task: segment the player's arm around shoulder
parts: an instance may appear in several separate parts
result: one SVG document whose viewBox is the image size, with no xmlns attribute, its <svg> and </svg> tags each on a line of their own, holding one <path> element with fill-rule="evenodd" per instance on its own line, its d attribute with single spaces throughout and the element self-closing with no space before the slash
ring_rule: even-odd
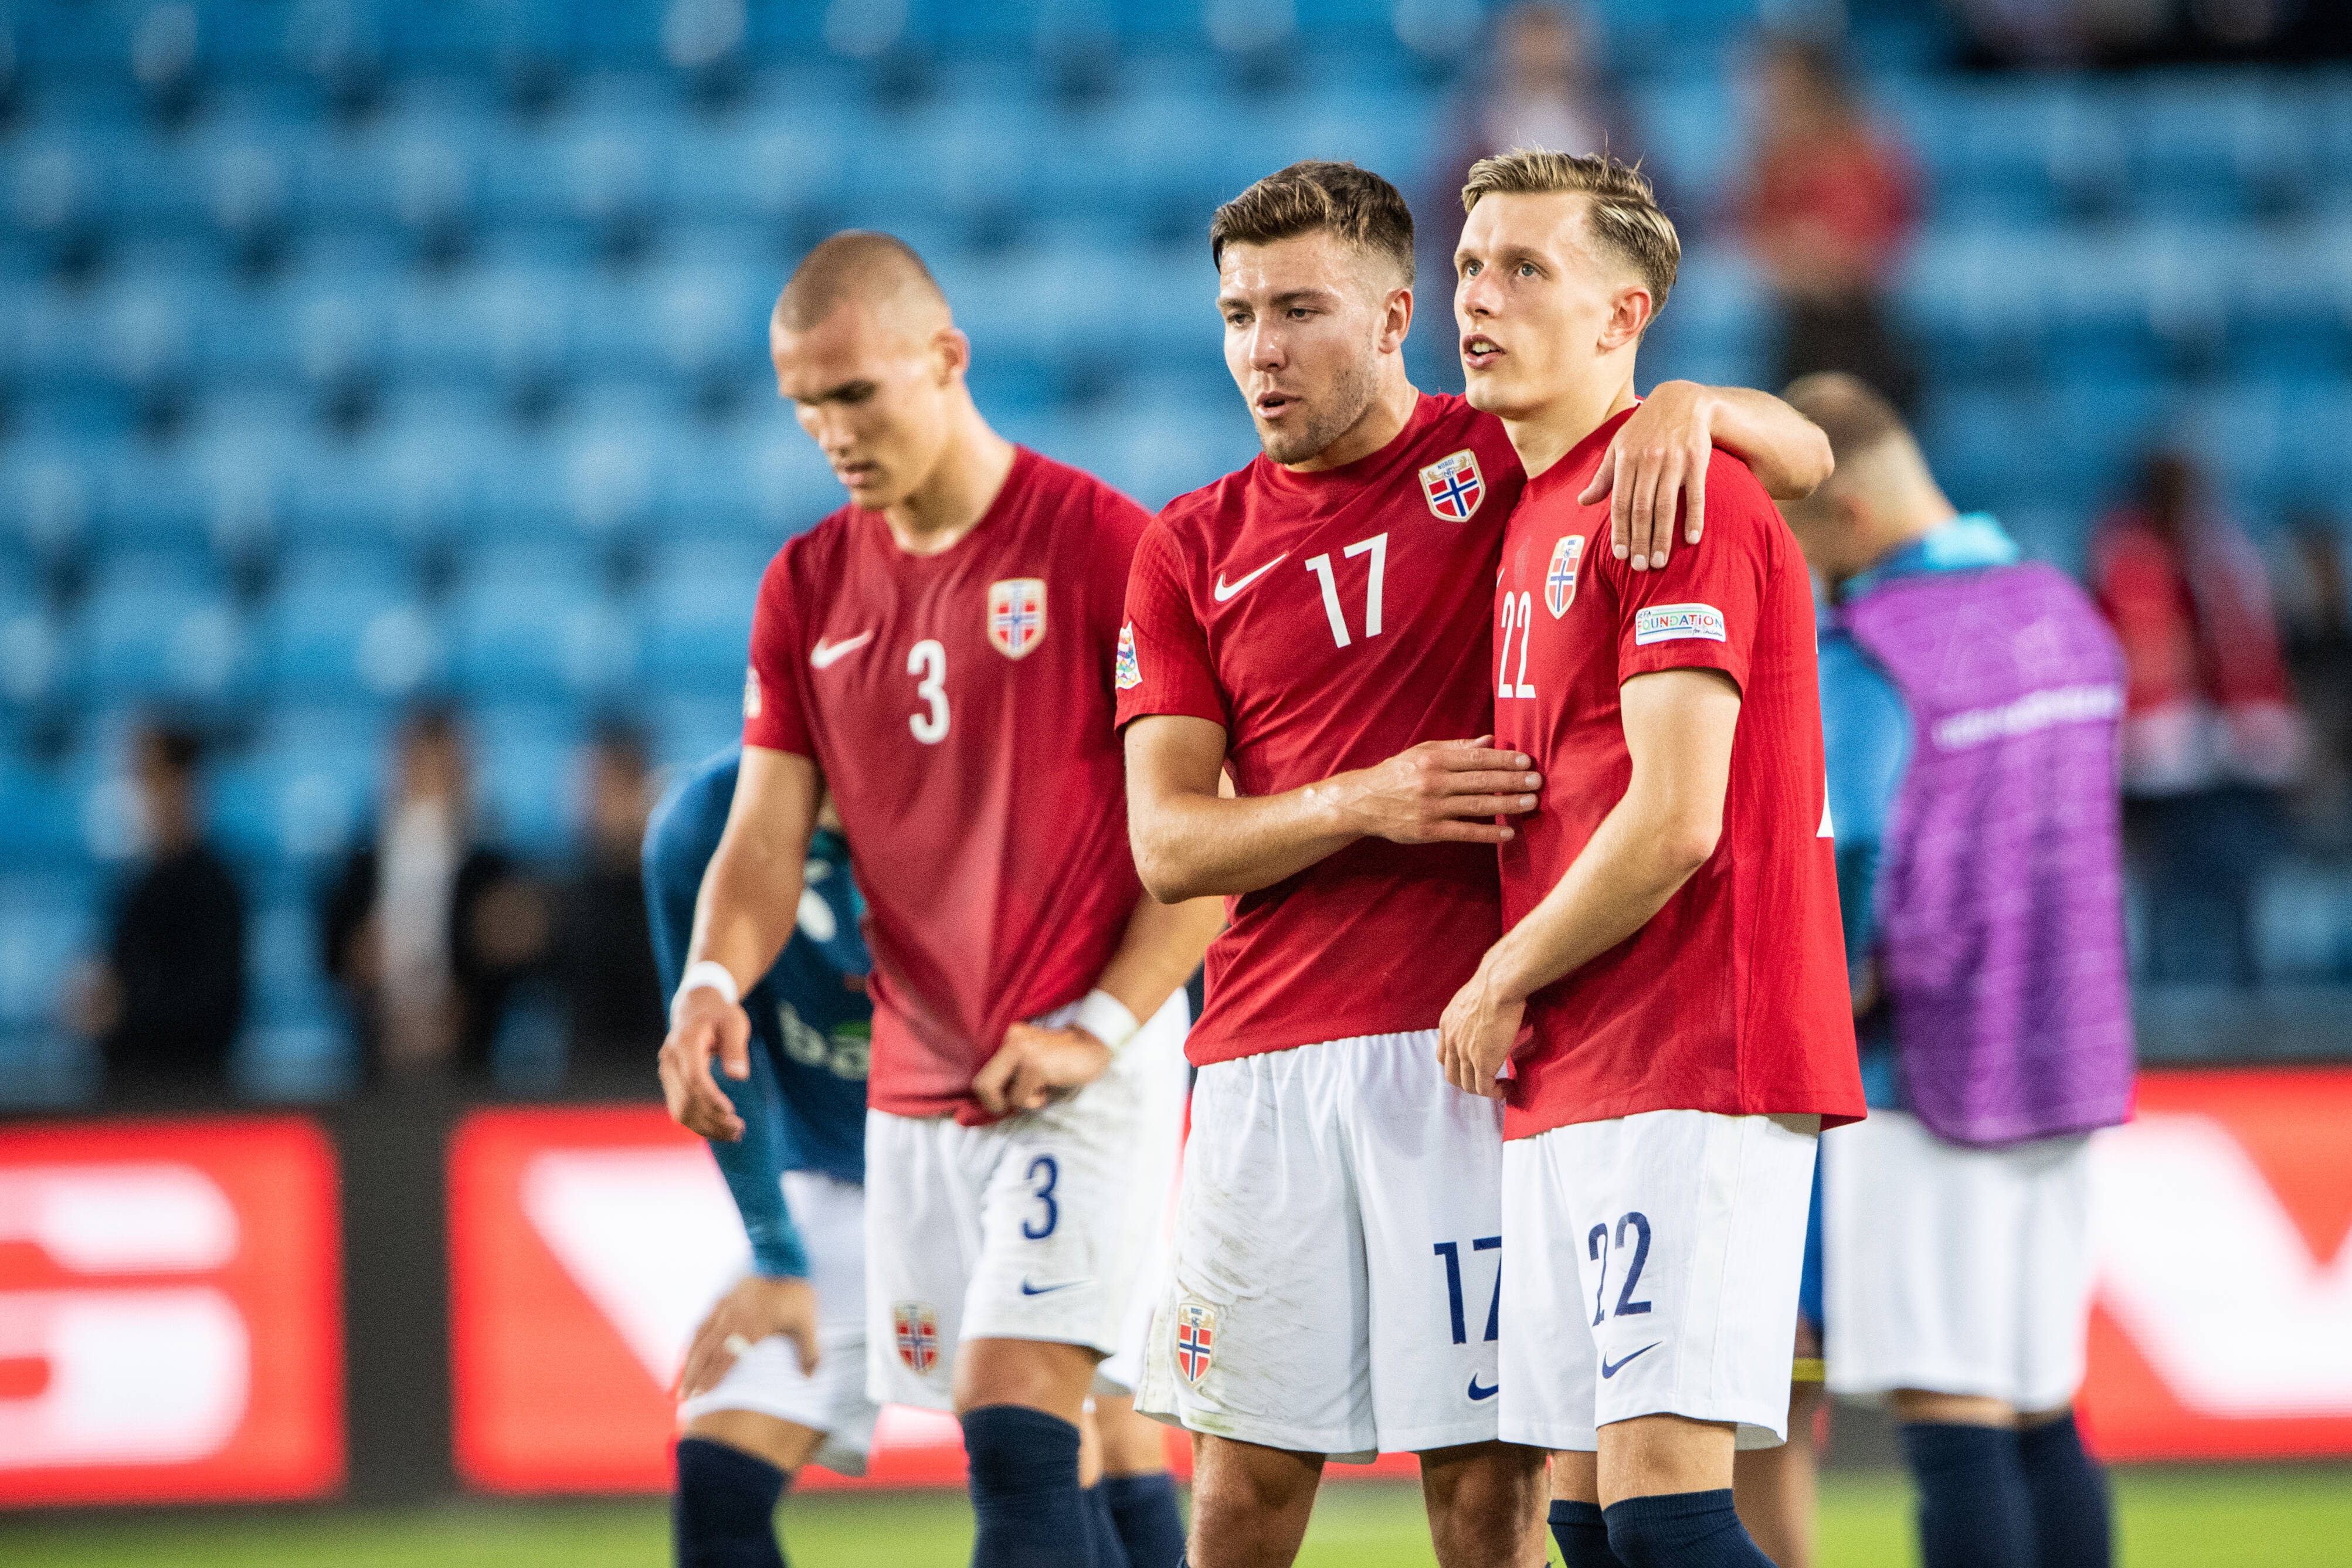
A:
<svg viewBox="0 0 2352 1568">
<path fill-rule="evenodd" d="M 824 784 L 814 760 L 795 753 L 746 744 L 725 831 L 703 877 L 683 977 L 671 1006 L 671 1027 L 659 1054 L 659 1070 L 670 1112 L 681 1124 L 707 1138 L 730 1142 L 741 1136 L 745 1125 L 710 1072 L 714 1057 L 736 1082 L 749 1079 L 750 1023 L 740 999 L 770 970 L 795 927 L 809 842 L 814 833 Z"/>
<path fill-rule="evenodd" d="M 1833 461 L 1828 438 L 1817 426 L 1781 399 L 1755 389 L 1709 386 L 1685 381 L 1661 382 L 1619 428 L 1579 503 L 1593 505 L 1605 496 L 1611 500 L 1612 556 L 1638 572 L 1663 568 L 1671 557 L 1678 510 L 1686 542 L 1696 546 L 1705 532 L 1714 458 L 1727 452 L 1743 462 L 1771 498 L 1793 500 L 1808 496 L 1832 475 Z"/>
</svg>

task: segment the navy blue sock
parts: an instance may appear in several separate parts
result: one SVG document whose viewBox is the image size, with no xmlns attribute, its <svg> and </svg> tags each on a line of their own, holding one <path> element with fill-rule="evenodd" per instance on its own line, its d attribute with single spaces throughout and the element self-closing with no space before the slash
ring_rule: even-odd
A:
<svg viewBox="0 0 2352 1568">
<path fill-rule="evenodd" d="M 1180 1568 L 1185 1547 L 1185 1528 L 1178 1506 L 1174 1479 L 1164 1472 L 1123 1477 L 1105 1477 L 1099 1487 L 1131 1568 Z"/>
<path fill-rule="evenodd" d="M 1609 1546 L 1625 1568 L 1774 1568 L 1769 1559 L 1757 1547 L 1738 1518 L 1730 1488 L 1710 1490 L 1627 1499 L 1604 1510 Z"/>
<path fill-rule="evenodd" d="M 1916 1490 L 1916 1513 L 1922 1568 L 2036 1568 L 2032 1503 L 2020 1459 L 2018 1435 L 2011 1429 L 1961 1424 L 1914 1423 L 1901 1426 L 1903 1448 Z"/>
<path fill-rule="evenodd" d="M 785 1561 L 773 1529 L 772 1512 L 789 1479 L 780 1468 L 755 1456 L 716 1441 L 688 1436 L 677 1444 L 673 1523 L 677 1568 L 784 1568 Z"/>
<path fill-rule="evenodd" d="M 1019 1405 L 999 1405 L 972 1409 L 961 1417 L 976 1527 L 971 1568 L 1095 1568 L 1089 1503 L 1078 1483 L 1079 1428 L 1046 1413 Z"/>
<path fill-rule="evenodd" d="M 2109 1568 L 2112 1562 L 2111 1501 L 2104 1468 L 2084 1450 L 2072 1411 L 2057 1420 L 2023 1429 L 2019 1435 L 2019 1458 L 2028 1495 L 2038 1563 L 2045 1568 Z"/>
<path fill-rule="evenodd" d="M 1555 1499 L 1549 1505 L 1549 1521 L 1551 1534 L 1559 1547 L 1565 1568 L 1623 1568 L 1610 1544 L 1608 1522 L 1599 1504 Z"/>
<path fill-rule="evenodd" d="M 1127 1553 L 1119 1536 L 1103 1485 L 1098 1481 L 1095 1487 L 1083 1489 L 1095 1568 L 1129 1568 Z"/>
</svg>

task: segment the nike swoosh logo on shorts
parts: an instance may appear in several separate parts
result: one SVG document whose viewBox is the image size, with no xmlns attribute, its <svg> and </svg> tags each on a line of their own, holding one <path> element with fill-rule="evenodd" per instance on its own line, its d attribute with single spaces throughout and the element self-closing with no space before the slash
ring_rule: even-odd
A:
<svg viewBox="0 0 2352 1568">
<path fill-rule="evenodd" d="M 828 668 L 847 655 L 862 647 L 871 641 L 875 634 L 870 630 L 829 646 L 821 637 L 810 652 L 809 661 L 813 668 L 821 670 Z"/>
<path fill-rule="evenodd" d="M 1645 1353 L 1648 1350 L 1657 1348 L 1662 1342 L 1654 1342 L 1612 1363 L 1604 1357 L 1601 1363 L 1601 1374 L 1603 1379 L 1610 1379 L 1633 1360 Z"/>
<path fill-rule="evenodd" d="M 1021 1291 L 1025 1296 L 1039 1296 L 1073 1288 L 1090 1282 L 1087 1280 L 1073 1280 L 1038 1288 L 1024 1279 L 1021 1286 Z"/>
<path fill-rule="evenodd" d="M 1468 1398 L 1473 1401 L 1482 1401 L 1495 1396 L 1498 1393 L 1499 1383 L 1484 1388 L 1480 1387 L 1475 1372 L 1470 1377 L 1467 1391 Z"/>
<path fill-rule="evenodd" d="M 1213 598 L 1220 603 L 1227 601 L 1241 592 L 1286 557 L 1287 552 L 1283 553 L 1229 586 L 1224 581 L 1221 571 L 1213 586 Z"/>
</svg>

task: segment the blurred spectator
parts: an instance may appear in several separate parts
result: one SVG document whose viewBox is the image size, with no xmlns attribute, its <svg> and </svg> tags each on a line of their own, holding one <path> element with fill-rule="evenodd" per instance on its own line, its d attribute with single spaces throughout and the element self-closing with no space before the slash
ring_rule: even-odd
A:
<svg viewBox="0 0 2352 1568">
<path fill-rule="evenodd" d="M 2294 518 L 2289 530 L 2293 561 L 2298 571 L 2283 603 L 2286 661 L 2295 699 L 2307 722 L 2311 743 L 2302 804 L 2309 828 L 2333 844 L 2352 834 L 2347 804 L 2352 804 L 2352 626 L 2339 531 L 2327 515 L 2307 511 Z"/>
<path fill-rule="evenodd" d="M 667 1026 L 660 983 L 655 968 L 639 859 L 654 792 L 646 743 L 634 731 L 618 724 L 601 728 L 583 754 L 588 832 L 581 864 L 562 894 L 553 965 L 570 1022 L 570 1075 L 575 1082 L 653 1095 L 659 1093 L 654 1063 Z"/>
<path fill-rule="evenodd" d="M 2292 699 L 2264 565 L 2246 536 L 2206 502 L 2197 470 L 2185 457 L 2166 451 L 2147 460 L 2136 500 L 2102 520 L 2092 543 L 2092 588 L 2122 643 L 2128 674 L 2122 768 L 2133 843 L 2148 884 L 2148 975 L 2157 980 L 2254 983 L 2251 903 L 2260 873 L 2284 845 L 2281 792 L 2296 775 L 2303 759 L 2304 730 Z"/>
<path fill-rule="evenodd" d="M 1885 279 L 1916 218 L 1917 184 L 1906 153 L 1870 126 L 1837 55 L 1825 45 L 1784 39 L 1769 45 L 1760 63 L 1760 114 L 1739 217 L 1777 294 L 1781 330 L 1778 379 L 1781 384 L 1815 371 L 1842 371 L 1856 375 L 1907 412 L 1916 404 L 1919 374 L 1914 353 L 1892 325 L 1885 295 Z"/>
<path fill-rule="evenodd" d="M 413 715 L 403 728 L 394 756 L 387 804 L 374 838 L 352 851 L 328 899 L 323 921 L 326 968 L 352 1001 L 370 1079 L 449 1074 L 487 1078 L 491 1049 L 513 982 L 545 953 L 550 920 L 541 893 L 506 855 L 476 840 L 471 808 L 470 771 L 465 736 L 453 712 L 429 707 Z"/>
<path fill-rule="evenodd" d="M 145 839 L 145 856 L 116 894 L 105 956 L 85 978 L 76 1009 L 82 1030 L 99 1039 L 108 1097 L 116 1100 L 183 1103 L 225 1098 L 228 1091 L 228 1065 L 245 1007 L 246 904 L 231 868 L 204 839 L 198 788 L 201 742 L 191 731 L 161 724 L 142 731 L 135 742 L 135 780 Z"/>
<path fill-rule="evenodd" d="M 1432 355 L 1454 369 L 1444 385 L 1460 383 L 1451 332 L 1452 256 L 1464 223 L 1461 191 L 1471 165 L 1482 157 L 1526 145 L 1580 154 L 1611 152 L 1626 162 L 1636 161 L 1640 150 L 1630 142 L 1624 102 L 1600 67 L 1580 18 L 1566 6 L 1543 0 L 1523 0 L 1497 14 L 1488 46 L 1473 58 L 1495 62 L 1491 68 L 1475 71 L 1454 106 L 1434 190 L 1416 208 L 1424 312 L 1433 302 L 1441 330 L 1428 335 Z"/>
</svg>

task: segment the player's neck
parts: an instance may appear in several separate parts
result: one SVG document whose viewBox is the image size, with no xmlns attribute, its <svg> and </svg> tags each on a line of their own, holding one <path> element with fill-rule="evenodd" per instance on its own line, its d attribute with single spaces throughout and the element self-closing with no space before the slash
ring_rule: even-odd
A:
<svg viewBox="0 0 2352 1568">
<path fill-rule="evenodd" d="M 1550 468 L 1608 419 L 1636 405 L 1630 356 L 1623 364 L 1622 379 L 1594 374 L 1520 417 L 1504 416 L 1507 432 L 1530 479 Z M 1612 368 L 1605 362 L 1593 367 L 1596 372 Z"/>
<path fill-rule="evenodd" d="M 1308 460 L 1283 466 L 1295 474 L 1328 471 L 1359 460 L 1382 449 L 1404 429 L 1418 405 L 1420 395 L 1403 372 L 1401 362 L 1392 359 L 1384 363 L 1381 384 L 1372 404 L 1352 426 Z"/>
<path fill-rule="evenodd" d="M 897 545 L 912 555 L 935 555 L 952 548 L 984 518 L 1006 482 L 1015 457 L 1015 447 L 990 428 L 975 408 L 967 407 L 959 419 L 959 429 L 943 448 L 929 476 L 901 501 L 884 510 L 883 516 Z"/>
</svg>

